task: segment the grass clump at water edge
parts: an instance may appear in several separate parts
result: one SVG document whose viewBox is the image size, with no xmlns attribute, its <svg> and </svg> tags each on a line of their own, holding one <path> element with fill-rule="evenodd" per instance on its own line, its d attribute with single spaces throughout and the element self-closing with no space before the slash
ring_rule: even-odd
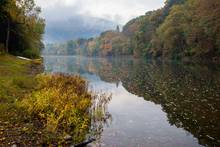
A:
<svg viewBox="0 0 220 147">
<path fill-rule="evenodd" d="M 63 74 L 44 74 L 36 75 L 41 72 L 41 61 L 39 60 L 30 61 L 22 60 L 10 55 L 1 55 L 0 58 L 0 145 L 5 146 L 10 146 L 15 143 L 19 146 L 41 146 L 42 144 L 53 145 L 60 145 L 65 144 L 64 137 L 68 135 L 72 138 L 71 143 L 79 143 L 85 140 L 91 132 L 95 135 L 100 131 L 103 125 L 103 121 L 107 119 L 105 115 L 107 113 L 106 106 L 111 97 L 105 94 L 98 94 L 88 90 L 88 82 L 78 76 Z M 97 111 L 102 111 L 102 116 L 97 115 Z"/>
<path fill-rule="evenodd" d="M 66 74 L 54 74 L 50 75 L 46 74 L 41 74 L 36 77 L 38 84 L 35 91 L 34 91 L 21 101 L 19 105 L 27 110 L 30 115 L 32 120 L 37 118 L 43 126 L 43 132 L 48 135 L 47 141 L 50 143 L 55 139 L 61 143 L 63 143 L 63 137 L 67 135 L 71 135 L 74 143 L 79 143 L 85 140 L 87 136 L 91 130 L 91 128 L 95 131 L 91 124 L 92 120 L 99 118 L 105 118 L 105 109 L 102 107 L 110 100 L 110 96 L 104 95 L 98 95 L 88 91 L 88 83 L 79 76 L 75 76 Z M 97 110 L 103 110 L 103 115 L 101 116 L 91 115 Z M 96 126 L 97 130 L 100 126 Z M 99 104 L 97 106 L 97 99 Z M 99 120 L 102 121 L 102 119 Z"/>
</svg>

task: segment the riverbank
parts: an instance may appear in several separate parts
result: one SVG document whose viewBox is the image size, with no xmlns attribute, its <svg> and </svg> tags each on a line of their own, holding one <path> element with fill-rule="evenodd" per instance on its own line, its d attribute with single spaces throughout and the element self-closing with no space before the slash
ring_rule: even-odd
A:
<svg viewBox="0 0 220 147">
<path fill-rule="evenodd" d="M 57 146 L 61 145 L 64 146 L 74 144 L 79 144 L 87 140 L 94 140 L 90 138 L 96 138 L 104 124 L 100 123 L 106 120 L 106 112 L 104 107 L 109 101 L 111 97 L 105 94 L 98 94 L 88 90 L 88 82 L 79 76 L 66 74 L 48 74 L 42 73 L 43 71 L 41 60 L 26 60 L 8 55 L 2 55 L 0 58 L 0 144 L 7 147 L 12 145 L 21 146 L 40 146 L 44 145 L 49 146 Z"/>
<path fill-rule="evenodd" d="M 19 108 L 17 102 L 24 98 L 26 94 L 31 92 L 36 86 L 36 82 L 34 79 L 35 76 L 43 71 L 42 65 L 40 60 L 30 60 L 30 61 L 19 59 L 17 57 L 9 55 L 0 55 L 0 144 L 4 146 L 10 146 L 14 144 L 30 144 L 32 140 L 26 139 L 29 137 L 27 134 L 28 129 L 32 127 L 30 125 L 27 120 L 27 115 L 25 111 Z"/>
</svg>

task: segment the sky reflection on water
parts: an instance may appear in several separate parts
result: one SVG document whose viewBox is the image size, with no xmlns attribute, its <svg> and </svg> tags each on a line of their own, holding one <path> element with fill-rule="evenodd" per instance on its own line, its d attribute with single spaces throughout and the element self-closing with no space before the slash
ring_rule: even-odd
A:
<svg viewBox="0 0 220 147">
<path fill-rule="evenodd" d="M 75 74 L 80 74 L 90 82 L 90 86 L 96 91 L 103 91 L 108 93 L 112 93 L 112 99 L 108 106 L 109 113 L 113 116 L 110 125 L 106 125 L 100 140 L 96 145 L 107 146 L 131 146 L 172 147 L 195 147 L 203 145 L 216 146 L 219 144 L 219 101 L 219 89 L 218 84 L 220 80 L 215 78 L 219 75 L 219 70 L 202 69 L 192 66 L 187 67 L 176 65 L 166 65 L 151 63 L 147 63 L 143 61 L 130 59 L 110 59 L 74 57 L 45 57 L 45 68 L 46 72 L 59 72 Z M 203 80 L 209 83 L 204 85 Z M 204 74 L 199 73 L 200 69 Z M 210 72 L 213 77 L 210 77 Z"/>
</svg>

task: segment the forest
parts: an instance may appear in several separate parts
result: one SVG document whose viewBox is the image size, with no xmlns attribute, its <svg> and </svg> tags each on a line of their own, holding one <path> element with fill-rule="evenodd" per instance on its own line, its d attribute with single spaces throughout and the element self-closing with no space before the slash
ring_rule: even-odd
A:
<svg viewBox="0 0 220 147">
<path fill-rule="evenodd" d="M 85 28 L 95 20 L 97 24 L 112 20 L 109 16 L 107 20 L 89 16 L 86 10 L 86 16 L 77 14 L 87 7 L 89 1 L 73 0 L 0 0 L 0 146 L 9 147 L 36 146 L 79 147 L 87 145 L 92 146 L 163 146 L 168 147 L 177 145 L 181 147 L 190 146 L 196 147 L 207 146 L 213 147 L 220 146 L 220 68 L 220 0 L 164 0 L 165 4 L 159 9 L 147 12 L 143 15 L 132 19 L 123 26 L 117 25 L 111 30 L 107 30 L 95 37 L 87 38 L 80 38 L 63 42 L 59 42 L 43 45 L 47 40 L 44 34 L 48 35 L 48 29 L 44 27 L 49 24 L 48 16 L 56 18 L 59 13 L 67 20 L 67 13 L 69 8 L 80 8 L 71 10 L 72 18 L 76 14 L 87 21 Z M 107 6 L 113 10 L 116 5 L 121 5 L 118 14 L 123 16 L 123 6 L 127 5 L 126 9 L 139 11 L 140 7 L 133 9 L 133 4 L 144 6 L 144 13 L 147 8 L 145 4 L 156 4 L 159 8 L 157 1 L 129 0 L 110 3 L 106 0 Z M 80 29 L 82 24 L 71 19 L 69 25 L 82 34 L 94 28 Z M 67 36 L 67 32 L 75 33 L 73 29 L 71 31 L 62 25 L 65 31 L 59 31 L 58 36 Z M 106 5 L 99 1 L 92 0 L 91 4 L 102 8 Z M 213 61 L 204 63 L 184 62 L 175 62 L 178 61 Z M 67 22 L 60 18 L 59 23 L 64 24 Z M 100 14 L 104 15 L 108 10 L 104 9 Z M 47 17 L 45 11 L 51 12 Z M 55 11 L 50 10 L 53 4 Z M 158 60 L 145 60 L 147 59 L 160 59 Z"/>
<path fill-rule="evenodd" d="M 40 56 L 41 49 L 44 47 L 42 40 L 43 34 L 44 34 L 45 20 L 40 17 L 39 15 L 41 11 L 40 7 L 36 7 L 34 0 L 1 0 L 0 3 L 0 53 L 9 53 L 14 55 L 18 55 L 25 56 L 31 58 L 36 58 Z"/>
<path fill-rule="evenodd" d="M 73 144 L 79 146 L 87 140 L 87 144 L 94 141 L 90 136 L 96 138 L 102 130 L 103 122 L 107 118 L 105 114 L 104 107 L 111 98 L 111 95 L 105 95 L 105 93 L 98 94 L 89 90 L 88 82 L 80 76 L 64 74 L 64 73 L 55 74 L 49 73 L 44 73 L 43 60 L 40 56 L 41 52 L 44 47 L 43 41 L 43 37 L 45 25 L 45 20 L 40 17 L 41 8 L 35 5 L 35 0 L 0 0 L 0 145 L 5 147 L 10 146 L 70 146 Z M 90 132 L 94 133 L 92 136 Z"/>
<path fill-rule="evenodd" d="M 216 0 L 167 0 L 164 6 L 160 9 L 148 12 L 144 15 L 131 20 L 121 29 L 117 26 L 116 30 L 111 30 L 101 33 L 101 35 L 95 38 L 71 40 L 63 43 L 49 44 L 46 47 L 45 54 L 51 54 L 68 55 L 73 54 L 91 56 L 110 56 L 131 55 L 135 57 L 155 58 L 179 60 L 182 59 L 206 59 L 214 61 L 219 61 L 220 53 L 220 1 Z"/>
</svg>

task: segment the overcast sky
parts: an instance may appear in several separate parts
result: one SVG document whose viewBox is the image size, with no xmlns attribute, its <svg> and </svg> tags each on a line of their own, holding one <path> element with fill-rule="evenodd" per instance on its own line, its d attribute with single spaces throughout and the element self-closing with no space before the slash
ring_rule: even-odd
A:
<svg viewBox="0 0 220 147">
<path fill-rule="evenodd" d="M 145 12 L 152 10 L 154 10 L 160 8 L 164 5 L 164 0 L 35 0 L 37 4 L 37 5 L 41 6 L 42 10 L 42 14 L 45 19 L 49 21 L 52 20 L 59 20 L 68 19 L 75 16 L 75 15 L 96 17 L 109 20 L 117 23 L 123 25 L 132 18 L 145 14 Z"/>
</svg>

